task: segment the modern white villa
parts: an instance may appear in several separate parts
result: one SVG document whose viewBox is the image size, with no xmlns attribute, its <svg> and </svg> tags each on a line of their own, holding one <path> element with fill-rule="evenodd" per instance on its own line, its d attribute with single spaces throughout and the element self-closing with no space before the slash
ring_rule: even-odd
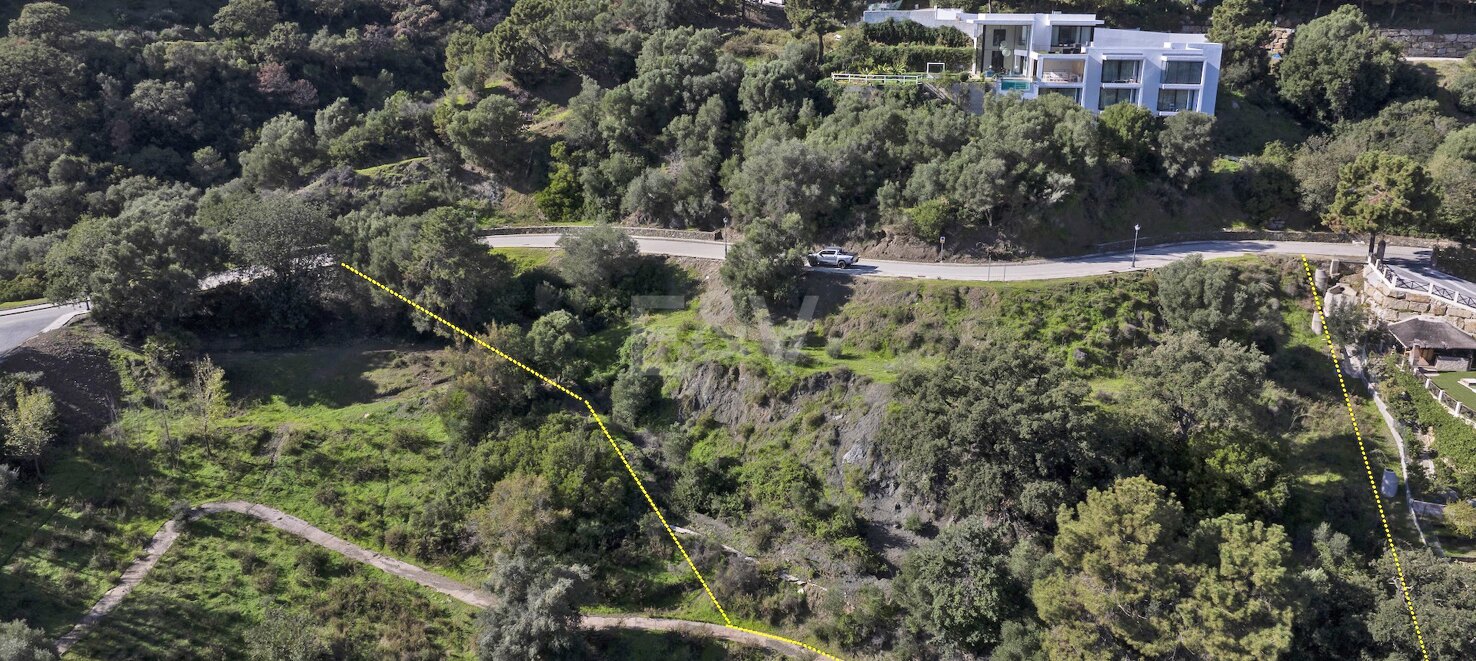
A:
<svg viewBox="0 0 1476 661">
<path fill-rule="evenodd" d="M 954 27 L 972 39 L 975 53 L 970 73 L 990 76 L 998 93 L 1018 93 L 1027 99 L 1046 94 L 1062 94 L 1096 112 L 1116 103 L 1127 102 L 1142 106 L 1157 115 L 1170 115 L 1184 110 L 1214 114 L 1222 45 L 1208 42 L 1205 35 L 1138 31 L 1105 28 L 1095 14 L 1024 14 L 968 13 L 955 9 L 930 8 L 913 10 L 867 10 L 862 17 L 865 22 L 910 21 L 931 27 Z"/>
</svg>

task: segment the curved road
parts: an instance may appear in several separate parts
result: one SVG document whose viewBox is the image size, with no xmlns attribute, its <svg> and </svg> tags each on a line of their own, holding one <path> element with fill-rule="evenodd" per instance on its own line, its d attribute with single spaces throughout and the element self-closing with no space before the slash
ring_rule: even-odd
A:
<svg viewBox="0 0 1476 661">
<path fill-rule="evenodd" d="M 485 608 L 493 603 L 494 595 L 402 561 L 364 548 L 330 534 L 300 519 L 273 508 L 244 501 L 224 501 L 203 504 L 187 513 L 190 520 L 218 512 L 234 512 L 254 517 L 282 531 L 338 553 L 352 560 L 372 566 L 477 608 Z M 813 649 L 757 631 L 709 623 L 631 615 L 589 615 L 581 617 L 581 627 L 588 630 L 626 629 L 678 633 L 720 639 L 769 650 L 800 659 L 811 659 L 820 656 Z M 178 518 L 169 521 L 156 533 L 141 558 L 124 570 L 118 583 L 93 605 L 77 624 L 57 641 L 56 648 L 59 654 L 64 655 L 119 604 L 152 570 L 181 534 Z"/>
<path fill-rule="evenodd" d="M 980 281 L 1023 281 L 1086 277 L 1134 270 L 1129 252 L 1060 259 L 1001 263 L 950 263 L 871 260 L 862 255 L 861 262 L 851 269 L 815 268 L 811 271 L 888 277 Z M 1145 247 L 1138 250 L 1136 270 L 1157 268 L 1197 253 L 1208 259 L 1258 254 L 1313 255 L 1363 261 L 1367 252 L 1366 243 L 1335 243 L 1280 241 L 1206 241 Z M 725 244 L 718 242 L 696 240 L 635 237 L 642 253 L 720 260 L 725 256 Z M 560 234 L 527 234 L 483 237 L 483 243 L 495 247 L 555 248 Z M 1385 256 L 1393 262 L 1427 261 L 1430 249 L 1388 246 Z"/>
<path fill-rule="evenodd" d="M 0 357 L 32 337 L 46 331 L 52 330 L 87 309 L 81 304 L 54 306 L 47 304 L 0 312 Z"/>
</svg>

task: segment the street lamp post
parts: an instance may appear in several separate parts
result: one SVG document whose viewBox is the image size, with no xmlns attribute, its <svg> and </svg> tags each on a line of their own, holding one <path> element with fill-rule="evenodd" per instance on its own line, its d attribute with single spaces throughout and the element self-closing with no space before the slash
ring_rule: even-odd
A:
<svg viewBox="0 0 1476 661">
<path fill-rule="evenodd" d="M 1131 263 L 1131 268 L 1136 269 L 1136 253 L 1138 242 L 1138 238 L 1140 229 L 1140 225 L 1136 224 L 1134 226 L 1134 238 Z"/>
<path fill-rule="evenodd" d="M 724 261 L 726 258 L 729 240 L 728 239 L 728 228 L 731 219 L 725 217 L 724 220 L 723 241 L 724 249 L 723 253 Z"/>
<path fill-rule="evenodd" d="M 946 236 L 940 235 L 939 241 L 940 245 L 939 254 L 939 261 L 941 262 L 943 258 L 944 248 L 946 240 Z"/>
</svg>

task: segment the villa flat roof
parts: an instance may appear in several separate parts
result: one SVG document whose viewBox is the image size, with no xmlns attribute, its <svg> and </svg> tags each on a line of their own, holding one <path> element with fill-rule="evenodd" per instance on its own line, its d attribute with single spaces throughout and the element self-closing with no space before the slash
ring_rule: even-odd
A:
<svg viewBox="0 0 1476 661">
<path fill-rule="evenodd" d="M 1207 35 L 1195 33 L 1173 33 L 1105 28 L 1100 28 L 1094 31 L 1093 40 L 1096 47 L 1102 48 L 1125 47 L 1139 48 L 1143 47 L 1154 48 L 1162 48 L 1166 44 L 1197 44 L 1208 43 Z"/>
<path fill-rule="evenodd" d="M 932 12 L 934 20 L 984 24 L 1009 25 L 1033 25 L 1037 16 L 1042 18 L 1045 24 L 1056 26 L 1092 26 L 1103 25 L 1104 21 L 1097 18 L 1095 14 L 1033 13 L 968 13 L 956 8 L 925 8 L 914 10 L 893 10 L 899 13 Z"/>
</svg>

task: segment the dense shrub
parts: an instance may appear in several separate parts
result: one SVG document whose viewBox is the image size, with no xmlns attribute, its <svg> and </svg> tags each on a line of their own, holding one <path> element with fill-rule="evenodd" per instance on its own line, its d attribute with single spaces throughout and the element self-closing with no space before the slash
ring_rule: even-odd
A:
<svg viewBox="0 0 1476 661">
<path fill-rule="evenodd" d="M 888 20 L 880 23 L 863 23 L 861 32 L 865 38 L 876 43 L 889 45 L 916 44 L 963 48 L 971 46 L 970 37 L 955 28 L 946 26 L 930 27 L 911 21 Z"/>
<path fill-rule="evenodd" d="M 891 67 L 910 72 L 921 72 L 927 70 L 928 63 L 943 62 L 948 72 L 967 72 L 971 67 L 975 53 L 974 49 L 967 47 L 961 48 L 942 46 L 898 45 L 896 46 L 877 46 L 872 49 L 872 62 L 874 67 L 881 68 Z"/>
</svg>

